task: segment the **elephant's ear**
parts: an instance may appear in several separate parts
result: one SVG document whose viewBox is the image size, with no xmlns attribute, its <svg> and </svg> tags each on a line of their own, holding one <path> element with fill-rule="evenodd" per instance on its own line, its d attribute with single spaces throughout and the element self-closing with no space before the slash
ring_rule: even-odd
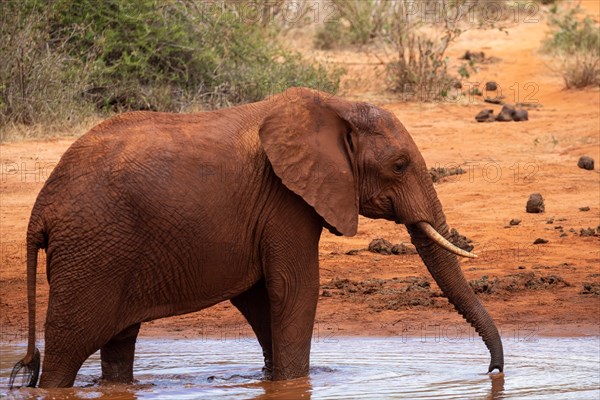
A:
<svg viewBox="0 0 600 400">
<path fill-rule="evenodd" d="M 259 131 L 260 140 L 275 173 L 282 181 L 285 186 L 303 198 L 337 232 L 351 237 L 356 233 L 358 221 L 358 193 L 352 163 L 354 156 L 351 152 L 352 144 L 348 142 L 351 125 L 344 116 L 351 111 L 351 103 L 332 98 L 325 98 L 325 94 L 305 89 L 291 89 L 274 99 L 274 107 L 264 120 Z"/>
</svg>

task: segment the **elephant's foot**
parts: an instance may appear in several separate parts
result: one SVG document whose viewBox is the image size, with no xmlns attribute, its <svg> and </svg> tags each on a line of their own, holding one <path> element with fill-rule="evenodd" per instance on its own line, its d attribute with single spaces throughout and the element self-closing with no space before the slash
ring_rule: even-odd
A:
<svg viewBox="0 0 600 400">
<path fill-rule="evenodd" d="M 124 362 L 116 362 L 102 361 L 101 364 L 102 371 L 101 382 L 118 383 L 129 383 L 133 382 L 133 367 L 132 363 Z"/>
<path fill-rule="evenodd" d="M 77 372 L 74 373 L 70 371 L 64 373 L 60 371 L 43 371 L 40 381 L 39 388 L 47 389 L 52 388 L 65 388 L 72 387 L 74 383 Z"/>
<path fill-rule="evenodd" d="M 80 337 L 89 334 L 89 332 L 82 333 L 72 330 L 58 329 L 61 325 L 54 322 L 50 323 L 46 322 L 45 345 L 42 372 L 40 379 L 39 387 L 44 389 L 51 388 L 64 388 L 73 386 L 77 374 L 81 366 L 88 357 L 95 352 L 98 348 L 93 342 L 83 342 Z M 49 304 L 49 310 L 53 309 Z"/>
<path fill-rule="evenodd" d="M 273 374 L 272 369 L 266 368 L 268 367 L 263 367 L 262 370 L 263 376 L 263 380 L 268 381 L 274 380 L 273 379 Z"/>
<path fill-rule="evenodd" d="M 263 378 L 266 380 L 272 380 L 273 378 L 273 366 L 272 357 L 268 356 L 265 352 L 263 352 L 265 359 L 265 364 L 262 369 L 263 374 Z"/>
<path fill-rule="evenodd" d="M 53 339 L 55 336 L 51 335 L 52 339 L 49 337 L 46 338 L 46 346 L 41 377 L 39 387 L 44 389 L 51 388 L 63 388 L 72 387 L 79 369 L 87 357 L 94 352 L 88 348 L 84 353 L 77 353 L 73 352 L 72 348 L 68 348 L 64 346 L 59 347 Z"/>
</svg>

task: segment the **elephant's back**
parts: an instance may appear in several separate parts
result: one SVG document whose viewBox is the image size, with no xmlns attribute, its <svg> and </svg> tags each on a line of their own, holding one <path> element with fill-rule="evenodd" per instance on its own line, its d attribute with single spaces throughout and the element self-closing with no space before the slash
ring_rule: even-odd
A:
<svg viewBox="0 0 600 400">
<path fill-rule="evenodd" d="M 104 189 L 108 190 L 120 189 L 127 192 L 127 186 L 135 186 L 136 182 L 143 180 L 145 185 L 168 180 L 176 167 L 193 169 L 197 165 L 202 166 L 212 164 L 224 154 L 230 154 L 234 140 L 228 140 L 229 134 L 216 135 L 218 123 L 213 113 L 179 114 L 148 112 L 131 112 L 114 117 L 103 122 L 75 141 L 64 154 L 42 189 L 40 196 L 61 196 L 63 200 L 84 195 L 91 189 L 97 194 Z"/>
<path fill-rule="evenodd" d="M 180 114 L 133 112 L 116 117 L 102 123 L 77 140 L 65 153 L 40 192 L 32 213 L 32 220 L 41 220 L 51 242 L 57 243 L 72 238 L 74 232 L 92 240 L 96 236 L 119 237 L 125 233 L 141 235 L 146 231 L 155 236 L 180 235 L 193 237 L 199 230 L 217 232 L 221 230 L 214 209 L 235 210 L 234 206 L 228 208 L 228 203 L 237 203 L 230 192 L 226 193 L 218 188 L 238 184 L 249 179 L 240 175 L 252 173 L 239 167 L 248 163 L 239 159 L 234 155 L 245 147 L 236 136 L 235 119 L 224 126 L 223 119 L 230 114 L 216 113 Z M 236 195 L 243 197 L 244 193 L 237 191 Z"/>
<path fill-rule="evenodd" d="M 101 123 L 75 141 L 66 151 L 49 177 L 38 197 L 38 203 L 44 203 L 40 200 L 48 199 L 45 206 L 58 200 L 68 204 L 70 199 L 79 201 L 92 190 L 98 194 L 116 184 L 129 174 L 128 170 L 138 170 L 153 162 L 152 153 L 158 158 L 174 153 L 182 144 L 182 138 L 174 140 L 167 137 L 167 132 L 161 126 L 172 117 L 168 114 L 144 112 L 133 112 L 114 117 Z M 163 124 L 157 124 L 161 119 Z"/>
</svg>

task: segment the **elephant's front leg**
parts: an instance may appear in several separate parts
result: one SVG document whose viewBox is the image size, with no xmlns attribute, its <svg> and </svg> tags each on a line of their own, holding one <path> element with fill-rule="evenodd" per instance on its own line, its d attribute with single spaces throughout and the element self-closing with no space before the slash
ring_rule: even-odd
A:
<svg viewBox="0 0 600 400">
<path fill-rule="evenodd" d="M 318 296 L 319 285 L 318 264 L 318 251 L 316 246 L 310 246 L 300 249 L 291 244 L 286 248 L 278 248 L 278 251 L 267 258 L 265 266 L 265 275 L 267 290 L 271 307 L 271 327 L 273 347 L 273 380 L 279 380 L 292 379 L 307 376 L 309 372 L 309 361 L 311 341 Z"/>
</svg>

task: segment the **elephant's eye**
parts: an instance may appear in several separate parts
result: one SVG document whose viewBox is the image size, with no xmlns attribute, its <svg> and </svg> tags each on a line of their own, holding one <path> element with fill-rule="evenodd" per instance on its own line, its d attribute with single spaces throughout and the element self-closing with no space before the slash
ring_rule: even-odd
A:
<svg viewBox="0 0 600 400">
<path fill-rule="evenodd" d="M 404 161 L 401 161 L 394 163 L 393 168 L 394 173 L 399 174 L 403 173 L 405 170 L 408 164 L 408 163 Z"/>
</svg>

